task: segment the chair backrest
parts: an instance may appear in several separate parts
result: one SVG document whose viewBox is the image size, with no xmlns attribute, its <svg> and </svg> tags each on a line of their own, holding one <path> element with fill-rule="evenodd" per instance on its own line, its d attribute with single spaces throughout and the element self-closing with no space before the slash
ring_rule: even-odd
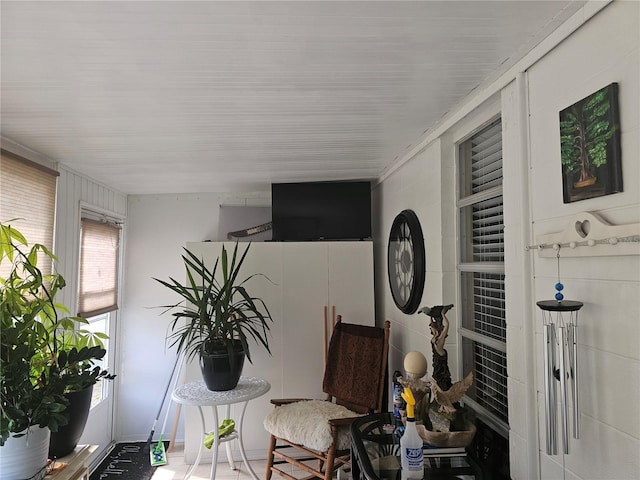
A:
<svg viewBox="0 0 640 480">
<path fill-rule="evenodd" d="M 324 375 L 323 390 L 327 395 L 338 403 L 358 413 L 381 412 L 386 375 L 390 321 L 386 321 L 384 328 L 345 323 L 338 319 L 333 331 L 329 345 L 327 362 Z"/>
</svg>

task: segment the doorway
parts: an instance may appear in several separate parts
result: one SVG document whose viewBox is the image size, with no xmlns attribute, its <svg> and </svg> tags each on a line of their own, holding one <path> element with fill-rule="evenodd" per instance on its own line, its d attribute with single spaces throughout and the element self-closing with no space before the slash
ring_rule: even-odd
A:
<svg viewBox="0 0 640 480">
<path fill-rule="evenodd" d="M 94 385 L 90 411 L 86 426 L 79 443 L 84 444 L 99 445 L 98 450 L 94 453 L 94 458 L 102 458 L 111 446 L 113 441 L 114 389 L 115 380 L 101 379 Z M 115 343 L 116 333 L 115 328 L 117 315 L 117 311 L 112 311 L 88 318 L 89 324 L 84 327 L 93 333 L 104 333 L 110 338 L 102 340 L 107 353 L 100 363 L 95 364 L 101 368 L 107 370 L 111 373 L 115 373 Z"/>
<path fill-rule="evenodd" d="M 89 323 L 80 327 L 90 332 L 101 342 L 106 351 L 105 357 L 96 366 L 106 370 L 111 374 L 116 374 L 117 335 L 121 254 L 122 221 L 100 214 L 82 209 L 79 256 L 78 303 L 78 316 L 83 317 Z M 99 446 L 92 458 L 98 459 L 103 457 L 112 446 L 114 439 L 114 412 L 116 380 L 101 379 L 94 385 L 90 413 L 80 443 Z"/>
</svg>

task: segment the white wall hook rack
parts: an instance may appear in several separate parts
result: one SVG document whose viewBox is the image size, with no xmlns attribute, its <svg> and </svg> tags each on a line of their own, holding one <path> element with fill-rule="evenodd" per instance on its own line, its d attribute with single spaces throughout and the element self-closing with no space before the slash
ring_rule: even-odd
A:
<svg viewBox="0 0 640 480">
<path fill-rule="evenodd" d="M 617 225 L 612 225 L 595 213 L 589 212 L 583 212 L 573 216 L 571 221 L 565 230 L 555 233 L 539 235 L 535 238 L 538 244 L 526 247 L 527 250 L 537 249 L 540 257 L 557 257 L 559 249 L 562 249 L 561 257 L 580 257 L 626 255 L 640 255 L 640 223 Z"/>
</svg>

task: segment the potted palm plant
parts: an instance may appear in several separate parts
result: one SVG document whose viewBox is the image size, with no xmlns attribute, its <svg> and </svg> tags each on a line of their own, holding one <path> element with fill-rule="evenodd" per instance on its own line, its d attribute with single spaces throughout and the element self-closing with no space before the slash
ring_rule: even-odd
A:
<svg viewBox="0 0 640 480">
<path fill-rule="evenodd" d="M 61 338 L 65 330 L 74 329 L 75 317 L 59 317 L 58 312 L 67 312 L 65 308 L 54 300 L 59 290 L 65 286 L 65 280 L 58 274 L 44 275 L 38 267 L 38 253 L 42 253 L 47 261 L 54 261 L 56 256 L 40 243 L 29 247 L 23 235 L 9 224 L 0 224 L 0 317 L 2 332 L 0 339 L 0 479 L 30 478 L 41 474 L 47 463 L 50 434 L 69 422 L 67 392 L 109 374 L 92 363 L 105 355 L 104 349 L 96 346 L 87 346 L 66 348 Z"/>
<path fill-rule="evenodd" d="M 240 255 L 237 242 L 230 257 L 224 245 L 212 268 L 208 267 L 203 259 L 186 249 L 182 257 L 186 271 L 186 284 L 171 278 L 167 281 L 154 279 L 182 298 L 176 304 L 162 306 L 173 316 L 167 341 L 189 360 L 198 356 L 204 381 L 209 389 L 215 391 L 231 390 L 236 387 L 241 374 L 245 356 L 251 362 L 250 346 L 252 342 L 260 344 L 270 353 L 268 338 L 272 318 L 264 301 L 248 293 L 247 281 L 257 276 L 268 278 L 262 274 L 253 274 L 243 279 L 239 278 L 241 268 L 249 251 L 250 243 Z"/>
</svg>

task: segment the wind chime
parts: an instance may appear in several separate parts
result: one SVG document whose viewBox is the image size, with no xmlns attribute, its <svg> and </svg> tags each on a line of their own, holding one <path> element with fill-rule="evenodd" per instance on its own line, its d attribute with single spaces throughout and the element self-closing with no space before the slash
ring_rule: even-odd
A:
<svg viewBox="0 0 640 480">
<path fill-rule="evenodd" d="M 571 397 L 573 412 L 572 430 L 574 439 L 579 439 L 580 427 L 579 423 L 578 382 L 578 341 L 577 336 L 578 312 L 584 303 L 577 301 L 565 300 L 563 292 L 564 286 L 560 280 L 560 245 L 556 244 L 552 247 L 557 250 L 557 282 L 554 287 L 556 291 L 554 300 L 537 301 L 538 307 L 542 310 L 543 322 L 544 366 L 544 377 L 546 420 L 546 453 L 550 455 L 558 455 L 558 438 L 557 409 L 558 405 L 557 388 L 559 382 L 561 422 L 563 453 L 569 454 L 569 414 L 568 397 Z"/>
</svg>

